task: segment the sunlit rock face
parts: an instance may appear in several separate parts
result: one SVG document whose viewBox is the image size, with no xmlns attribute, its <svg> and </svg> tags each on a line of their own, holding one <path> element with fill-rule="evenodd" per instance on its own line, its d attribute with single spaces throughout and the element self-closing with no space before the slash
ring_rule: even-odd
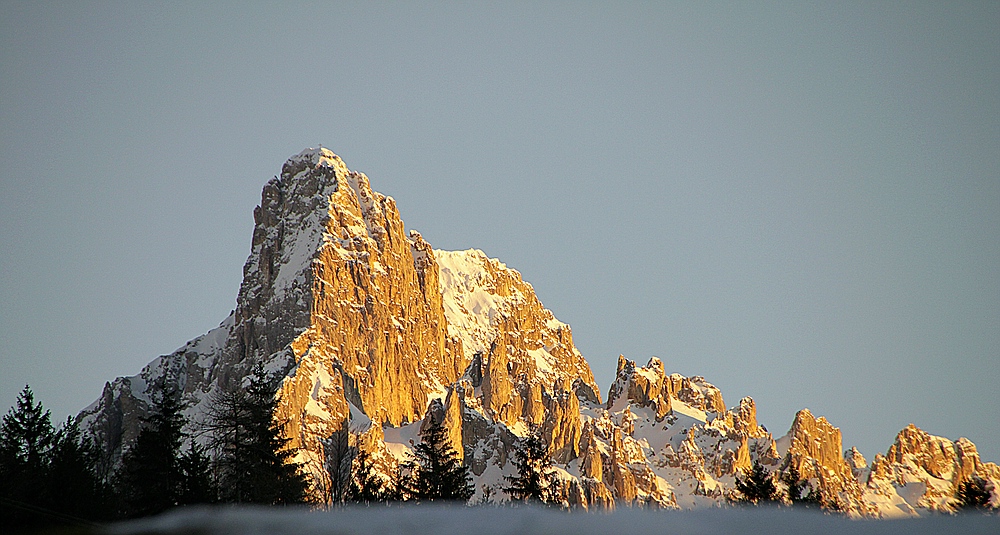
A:
<svg viewBox="0 0 1000 535">
<path fill-rule="evenodd" d="M 217 328 L 147 365 L 139 374 L 110 381 L 99 399 L 79 414 L 80 426 L 103 447 L 102 467 L 110 471 L 137 434 L 152 397 L 165 390 L 181 391 L 193 432 L 217 394 L 242 387 L 258 363 L 278 381 L 276 420 L 281 422 L 319 498 L 329 481 L 324 465 L 332 437 L 347 434 L 351 447 L 369 452 L 377 472 L 388 478 L 409 456 L 427 425 L 443 425 L 450 444 L 472 471 L 478 499 L 506 500 L 504 476 L 513 475 L 513 453 L 527 435 L 538 434 L 554 461 L 554 492 L 567 508 L 604 509 L 630 505 L 665 508 L 716 506 L 735 495 L 734 481 L 757 461 L 779 476 L 794 466 L 829 502 L 856 516 L 887 516 L 947 509 L 959 484 L 973 476 L 1000 483 L 1000 472 L 994 464 L 981 462 L 973 444 L 964 438 L 954 443 L 907 427 L 886 455 L 876 455 L 870 467 L 857 450 L 843 451 L 840 430 L 805 409 L 797 414 L 788 435 L 776 441 L 757 421 L 757 406 L 749 396 L 727 410 L 721 391 L 702 377 L 668 373 L 664 362 L 653 356 L 644 367 L 622 356 L 605 403 L 588 364 L 573 343 L 571 328 L 545 308 L 519 272 L 475 249 L 454 252 L 435 250 L 416 230 L 407 232 L 393 199 L 373 190 L 366 175 L 352 171 L 331 150 L 308 149 L 292 157 L 264 187 L 235 309 Z"/>
<path fill-rule="evenodd" d="M 192 404 L 189 412 L 197 416 L 212 390 L 238 388 L 254 363 L 264 362 L 270 371 L 286 377 L 280 389 L 279 417 L 288 421 L 297 445 L 304 445 L 310 435 L 323 435 L 337 428 L 349 415 L 348 401 L 375 422 L 396 425 L 421 419 L 431 398 L 460 376 L 467 363 L 456 340 L 448 344 L 437 268 L 431 248 L 417 235 L 407 237 L 393 200 L 371 190 L 366 176 L 350 171 L 336 155 L 325 149 L 309 149 L 287 160 L 281 174 L 265 185 L 260 206 L 255 209 L 252 246 L 233 316 L 211 335 L 211 344 L 196 344 L 153 362 L 141 375 L 147 383 L 164 380 L 181 385 Z M 85 411 L 84 417 L 109 419 L 123 399 L 148 397 L 146 389 L 133 388 Z M 127 438 L 135 432 L 134 420 L 122 432 Z"/>
<path fill-rule="evenodd" d="M 561 322 L 538 300 L 531 285 L 523 281 L 520 273 L 477 250 L 435 253 L 440 269 L 440 287 L 448 324 L 448 334 L 461 342 L 465 360 L 480 354 L 480 364 L 484 407 L 491 417 L 507 425 L 513 425 L 522 420 L 534 425 L 542 424 L 544 408 L 543 394 L 554 395 L 558 381 L 564 381 L 563 391 L 570 388 L 580 396 L 594 402 L 599 402 L 598 390 L 588 363 L 574 346 L 570 326 Z"/>
<path fill-rule="evenodd" d="M 115 380 L 98 401 L 81 414 L 81 420 L 114 457 L 138 432 L 139 420 L 148 410 L 149 397 L 154 389 L 179 387 L 185 394 L 188 415 L 195 421 L 203 414 L 212 392 L 240 388 L 256 362 L 282 378 L 277 417 L 285 423 L 294 446 L 307 448 L 302 458 L 313 464 L 322 458 L 322 442 L 354 415 L 356 426 L 368 421 L 393 428 L 422 420 L 433 400 L 449 397 L 446 414 L 459 447 L 464 400 L 447 395 L 475 356 L 477 383 L 470 394 L 490 420 L 526 429 L 546 424 L 551 441 L 567 458 L 575 455 L 579 433 L 579 411 L 575 392 L 597 402 L 597 388 L 588 364 L 573 345 L 571 330 L 544 308 L 517 272 L 475 250 L 447 253 L 443 278 L 433 248 L 414 230 L 407 234 L 393 199 L 372 190 L 367 176 L 351 171 L 328 149 L 308 149 L 286 161 L 280 175 L 265 185 L 260 206 L 254 210 L 255 228 L 235 311 L 219 328 L 147 366 L 138 376 Z"/>
<path fill-rule="evenodd" d="M 870 516 L 878 512 L 861 497 L 864 491 L 843 451 L 841 432 L 823 417 L 814 417 L 808 409 L 803 409 L 797 413 L 787 435 L 778 440 L 778 447 L 785 461 L 780 472 L 787 473 L 794 467 L 802 480 L 808 480 L 810 489 L 806 492 L 818 492 L 824 505 L 862 516 Z M 855 463 L 865 463 L 863 458 L 851 457 Z"/>
<path fill-rule="evenodd" d="M 946 438 L 932 435 L 911 424 L 899 432 L 894 443 L 884 455 L 876 454 L 866 481 L 868 494 L 871 500 L 881 505 L 886 501 L 895 508 L 916 513 L 922 511 L 953 511 L 958 487 L 973 477 L 984 479 L 992 490 L 992 501 L 994 505 L 1000 504 L 1000 467 L 991 462 L 982 462 L 974 444 L 964 437 L 954 442 Z M 884 505 L 880 510 L 893 510 Z"/>
<path fill-rule="evenodd" d="M 890 517 L 919 515 L 930 512 L 953 512 L 958 486 L 973 477 L 985 479 L 995 489 L 1000 479 L 997 464 L 981 462 L 973 443 L 964 437 L 955 442 L 945 438 L 931 435 L 911 424 L 902 430 L 885 455 L 877 454 L 869 467 L 863 455 L 854 447 L 841 454 L 841 432 L 822 417 L 816 418 L 807 409 L 798 413 L 788 434 L 777 441 L 778 449 L 785 459 L 781 472 L 786 473 L 791 466 L 819 492 L 824 503 L 856 516 Z M 1000 500 L 995 494 L 994 501 Z"/>
</svg>

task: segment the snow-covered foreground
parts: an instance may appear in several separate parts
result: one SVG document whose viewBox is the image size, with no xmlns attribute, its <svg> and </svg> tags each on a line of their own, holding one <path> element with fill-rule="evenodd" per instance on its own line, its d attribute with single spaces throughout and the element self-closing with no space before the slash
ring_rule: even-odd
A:
<svg viewBox="0 0 1000 535">
<path fill-rule="evenodd" d="M 315 535 L 323 534 L 436 535 L 564 534 L 577 535 L 766 533 L 794 533 L 798 535 L 848 533 L 853 535 L 905 533 L 909 535 L 952 533 L 975 534 L 1000 533 L 1000 516 L 975 514 L 896 520 L 856 520 L 809 511 L 782 509 L 706 509 L 694 511 L 659 511 L 624 509 L 606 514 L 574 512 L 570 513 L 532 508 L 411 506 L 407 507 L 350 508 L 328 512 L 315 512 L 303 509 L 245 508 L 194 508 L 179 510 L 157 517 L 113 525 L 106 530 L 110 535 L 147 534 L 276 534 Z"/>
</svg>

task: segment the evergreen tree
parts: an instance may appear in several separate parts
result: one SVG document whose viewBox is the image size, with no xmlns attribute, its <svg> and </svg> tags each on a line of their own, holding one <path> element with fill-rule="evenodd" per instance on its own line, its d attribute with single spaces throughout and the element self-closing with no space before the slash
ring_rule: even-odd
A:
<svg viewBox="0 0 1000 535">
<path fill-rule="evenodd" d="M 518 472 L 517 476 L 505 476 L 504 479 L 510 484 L 504 490 L 513 500 L 537 504 L 551 503 L 551 459 L 547 452 L 546 448 L 537 432 L 532 432 L 514 452 L 514 464 Z"/>
<path fill-rule="evenodd" d="M 817 508 L 824 507 L 824 499 L 821 492 L 817 489 L 814 489 L 809 482 L 801 478 L 800 474 L 797 468 L 790 461 L 788 457 L 785 464 L 789 467 L 781 476 L 781 481 L 787 485 L 787 497 L 793 506 L 809 508 Z"/>
<path fill-rule="evenodd" d="M 373 467 L 370 455 L 367 451 L 359 450 L 353 461 L 353 473 L 344 496 L 345 501 L 366 505 L 382 502 L 393 501 L 391 489 L 388 489 L 382 479 L 373 473 Z"/>
<path fill-rule="evenodd" d="M 109 519 L 107 488 L 94 472 L 97 453 L 91 442 L 82 440 L 77 425 L 70 419 L 58 430 L 53 430 L 49 411 L 36 402 L 30 387 L 26 386 L 19 395 L 16 404 L 3 418 L 0 428 L 0 525 L 13 528 L 39 528 L 58 525 L 89 526 L 93 521 Z"/>
<path fill-rule="evenodd" d="M 751 470 L 744 475 L 744 479 L 736 478 L 736 487 L 741 496 L 736 500 L 741 503 L 750 503 L 756 505 L 762 502 L 771 502 L 779 500 L 779 495 L 771 474 L 762 466 L 759 460 L 755 460 Z"/>
<path fill-rule="evenodd" d="M 355 454 L 354 449 L 350 445 L 350 435 L 346 421 L 338 431 L 334 433 L 323 443 L 325 460 L 324 467 L 327 473 L 329 483 L 326 491 L 328 503 L 332 506 L 340 505 L 344 502 L 352 481 L 352 466 Z"/>
<path fill-rule="evenodd" d="M 158 514 L 182 502 L 184 476 L 180 461 L 180 449 L 184 438 L 182 408 L 178 392 L 171 390 L 166 392 L 161 386 L 153 396 L 151 413 L 143 419 L 143 426 L 133 444 L 123 456 L 117 480 L 120 514 L 128 518 Z"/>
<path fill-rule="evenodd" d="M 787 496 L 790 502 L 794 505 L 800 504 L 804 502 L 804 496 L 803 492 L 809 483 L 801 479 L 798 469 L 794 465 L 789 462 L 788 467 L 781 476 L 781 481 L 787 485 Z"/>
<path fill-rule="evenodd" d="M 291 460 L 295 452 L 287 446 L 290 441 L 283 433 L 284 422 L 274 420 L 276 383 L 268 378 L 262 364 L 254 366 L 248 387 L 214 396 L 213 406 L 208 412 L 206 428 L 212 435 L 211 444 L 216 449 L 223 500 L 228 502 L 276 505 L 306 503 L 308 484 L 298 465 Z"/>
<path fill-rule="evenodd" d="M 410 475 L 403 480 L 404 493 L 418 502 L 467 502 L 474 493 L 474 489 L 468 467 L 459 462 L 457 454 L 451 446 L 445 428 L 440 424 L 435 424 L 428 427 L 423 434 L 421 443 L 416 445 L 414 451 L 414 460 L 410 465 Z"/>
<path fill-rule="evenodd" d="M 987 487 L 986 481 L 979 477 L 973 476 L 972 478 L 961 483 L 958 489 L 957 496 L 956 507 L 961 510 L 986 510 L 990 509 L 991 492 Z"/>
<path fill-rule="evenodd" d="M 4 524 L 14 526 L 30 526 L 50 523 L 53 519 L 49 515 L 50 495 L 48 487 L 48 459 L 56 436 L 51 423 L 50 412 L 42 407 L 41 403 L 36 403 L 30 387 L 26 385 L 17 398 L 16 403 L 3 418 L 0 427 L 0 503 Z"/>
<path fill-rule="evenodd" d="M 391 479 L 382 486 L 382 501 L 387 503 L 398 502 L 402 502 L 410 498 L 409 490 L 411 478 L 416 463 L 411 462 L 397 464 L 391 476 Z"/>
<path fill-rule="evenodd" d="M 69 418 L 57 432 L 51 452 L 48 479 L 48 486 L 51 490 L 51 508 L 65 515 L 88 520 L 107 520 L 113 517 L 111 489 L 95 472 L 99 454 L 96 446 L 91 439 L 82 439 L 78 424 Z"/>
<path fill-rule="evenodd" d="M 217 488 L 213 477 L 211 460 L 206 454 L 203 448 L 192 442 L 188 450 L 181 455 L 178 460 L 181 476 L 180 494 L 178 503 L 180 505 L 207 504 L 217 502 Z"/>
<path fill-rule="evenodd" d="M 831 499 L 819 488 L 815 488 L 806 480 L 802 479 L 800 473 L 792 463 L 789 454 L 784 461 L 786 468 L 779 479 L 787 486 L 787 497 L 792 506 L 808 508 L 821 508 L 831 511 L 839 511 L 841 507 L 835 497 Z"/>
</svg>

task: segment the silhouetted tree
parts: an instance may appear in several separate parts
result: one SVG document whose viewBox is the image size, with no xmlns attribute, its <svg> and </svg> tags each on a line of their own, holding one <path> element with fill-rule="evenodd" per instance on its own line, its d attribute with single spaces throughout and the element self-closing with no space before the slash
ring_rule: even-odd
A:
<svg viewBox="0 0 1000 535">
<path fill-rule="evenodd" d="M 956 498 L 956 507 L 961 510 L 986 510 L 990 509 L 991 492 L 987 487 L 987 482 L 981 478 L 975 476 L 961 483 L 958 489 Z"/>
<path fill-rule="evenodd" d="M 365 505 L 396 500 L 393 489 L 374 473 L 370 454 L 366 451 L 359 450 L 353 460 L 353 473 L 345 493 L 345 501 Z"/>
<path fill-rule="evenodd" d="M 55 436 L 51 423 L 50 412 L 34 401 L 33 391 L 26 385 L 19 395 L 15 404 L 3 418 L 0 427 L 0 495 L 4 524 L 14 526 L 29 526 L 49 523 L 51 519 L 47 515 L 49 503 L 47 490 L 48 474 L 48 459 Z"/>
<path fill-rule="evenodd" d="M 208 504 L 216 502 L 218 491 L 212 471 L 212 462 L 203 448 L 192 441 L 188 449 L 179 457 L 178 462 L 182 474 L 180 493 L 178 505 Z"/>
<path fill-rule="evenodd" d="M 801 479 L 798 469 L 789 461 L 788 467 L 782 474 L 780 478 L 782 482 L 786 484 L 787 488 L 787 496 L 792 505 L 804 504 L 804 496 L 803 491 L 809 486 L 807 481 Z"/>
<path fill-rule="evenodd" d="M 414 460 L 410 465 L 410 472 L 408 477 L 404 479 L 404 494 L 418 502 L 438 502 L 442 501 L 467 502 L 474 493 L 474 489 L 468 467 L 462 464 L 451 445 L 445 428 L 440 424 L 432 424 L 424 431 L 421 442 L 414 447 Z"/>
<path fill-rule="evenodd" d="M 274 420 L 276 404 L 276 382 L 269 378 L 262 364 L 258 363 L 253 369 L 248 386 L 216 395 L 209 410 L 205 428 L 211 435 L 210 443 L 216 451 L 222 498 L 226 502 L 278 505 L 304 503 L 307 499 L 307 482 L 298 465 L 291 460 L 295 453 L 288 445 L 291 440 L 283 435 L 284 422 Z"/>
<path fill-rule="evenodd" d="M 778 500 L 778 492 L 773 481 L 773 477 L 763 466 L 758 460 L 755 460 L 751 469 L 744 475 L 744 479 L 740 479 L 737 475 L 735 485 L 741 496 L 736 501 L 742 503 L 750 503 L 756 505 L 762 502 L 772 502 Z"/>
<path fill-rule="evenodd" d="M 90 525 L 92 521 L 108 519 L 109 515 L 107 488 L 95 473 L 96 449 L 90 441 L 82 440 L 77 425 L 70 419 L 58 430 L 53 430 L 49 411 L 36 402 L 30 387 L 25 386 L 15 404 L 3 418 L 0 428 L 0 525 L 12 528 L 39 528 L 58 525 Z"/>
<path fill-rule="evenodd" d="M 179 393 L 174 390 L 165 389 L 161 386 L 153 391 L 151 413 L 143 419 L 143 425 L 134 442 L 122 457 L 122 464 L 117 475 L 116 489 L 119 496 L 120 515 L 128 518 L 158 514 L 182 502 L 184 477 L 180 460 L 184 421 Z"/>
<path fill-rule="evenodd" d="M 339 505 L 343 503 L 352 481 L 352 466 L 355 454 L 353 449 L 350 445 L 350 434 L 346 421 L 338 431 L 334 432 L 327 440 L 323 442 L 325 461 L 324 466 L 328 476 L 327 501 L 333 506 Z"/>
<path fill-rule="evenodd" d="M 96 521 L 112 519 L 114 514 L 112 506 L 112 489 L 96 472 L 99 455 L 98 449 L 91 439 L 83 438 L 76 422 L 69 418 L 56 433 L 51 451 L 48 477 L 52 508 L 60 513 L 81 519 Z"/>
<path fill-rule="evenodd" d="M 514 450 L 514 465 L 517 470 L 517 476 L 503 476 L 510 485 L 502 488 L 513 500 L 537 504 L 546 504 L 552 502 L 551 489 L 551 459 L 537 431 L 533 431 L 522 441 L 521 446 Z"/>
<path fill-rule="evenodd" d="M 416 463 L 411 462 L 397 464 L 389 479 L 382 487 L 382 497 L 384 502 L 388 503 L 405 501 L 410 498 L 408 490 Z"/>
</svg>

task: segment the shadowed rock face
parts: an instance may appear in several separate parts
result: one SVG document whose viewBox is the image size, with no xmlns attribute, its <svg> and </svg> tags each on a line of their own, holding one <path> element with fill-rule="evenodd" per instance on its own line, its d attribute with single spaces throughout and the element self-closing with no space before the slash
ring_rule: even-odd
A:
<svg viewBox="0 0 1000 535">
<path fill-rule="evenodd" d="M 325 480 L 324 445 L 334 433 L 347 432 L 351 446 L 370 452 L 377 471 L 388 476 L 405 457 L 428 424 L 443 425 L 454 448 L 474 472 L 478 498 L 488 485 L 500 501 L 514 448 L 528 433 L 538 433 L 555 463 L 557 492 L 567 506 L 608 509 L 618 504 L 685 508 L 714 505 L 732 495 L 735 477 L 757 460 L 777 473 L 793 466 L 831 500 L 855 516 L 947 509 L 958 485 L 974 475 L 1000 484 L 997 465 L 981 462 L 973 444 L 964 438 L 954 443 L 908 426 L 885 456 L 877 455 L 870 468 L 856 449 L 843 454 L 840 430 L 804 409 L 797 414 L 788 435 L 776 441 L 757 421 L 755 402 L 749 397 L 727 410 L 720 390 L 701 377 L 666 373 L 663 362 L 654 357 L 644 366 L 619 356 L 617 376 L 603 405 L 587 361 L 574 346 L 571 329 L 545 308 L 520 273 L 477 250 L 451 252 L 434 250 L 417 231 L 406 233 L 394 200 L 373 190 L 366 175 L 350 171 L 337 155 L 323 148 L 306 150 L 286 161 L 280 174 L 264 186 L 235 310 L 219 326 L 171 354 L 155 359 L 137 375 L 108 382 L 100 398 L 78 415 L 81 427 L 104 447 L 104 467 L 110 470 L 137 434 L 152 395 L 163 390 L 181 391 L 189 420 L 196 426 L 217 393 L 242 387 L 255 364 L 262 362 L 278 381 L 276 414 L 320 493 Z M 927 489 L 920 494 L 911 491 L 918 483 Z"/>
</svg>

